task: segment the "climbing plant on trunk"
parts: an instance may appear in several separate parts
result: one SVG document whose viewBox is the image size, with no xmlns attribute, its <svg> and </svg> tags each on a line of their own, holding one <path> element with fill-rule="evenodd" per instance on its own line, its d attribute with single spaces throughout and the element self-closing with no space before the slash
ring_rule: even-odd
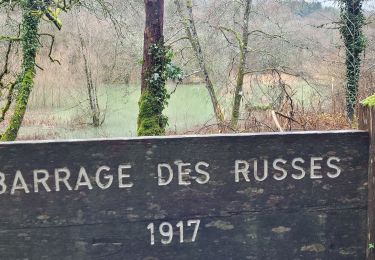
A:
<svg viewBox="0 0 375 260">
<path fill-rule="evenodd" d="M 12 96 L 15 92 L 15 103 L 13 112 L 11 116 L 10 121 L 5 131 L 1 136 L 0 141 L 12 141 L 16 139 L 26 111 L 28 102 L 34 83 L 34 79 L 36 71 L 36 57 L 40 44 L 40 36 L 48 36 L 52 38 L 52 44 L 50 48 L 49 58 L 53 61 L 57 61 L 51 57 L 52 48 L 54 41 L 54 36 L 47 34 L 40 34 L 38 31 L 40 22 L 44 17 L 55 25 L 59 29 L 61 29 L 62 24 L 58 16 L 61 10 L 67 11 L 74 5 L 78 3 L 78 0 L 70 0 L 69 2 L 62 0 L 49 1 L 21 0 L 3 0 L 0 4 L 13 6 L 12 10 L 17 10 L 14 6 L 18 6 L 22 12 L 22 21 L 20 27 L 20 35 L 16 37 L 1 37 L 1 39 L 10 42 L 20 42 L 22 49 L 22 59 L 21 70 L 17 78 L 12 87 L 11 95 L 8 96 L 8 101 L 6 105 L 2 110 L 2 121 L 8 111 L 12 102 Z"/>
<path fill-rule="evenodd" d="M 28 1 L 23 1 L 21 5 L 23 12 L 21 35 L 21 39 L 23 54 L 22 70 L 17 83 L 17 92 L 15 109 L 12 116 L 9 124 L 5 132 L 1 137 L 1 141 L 11 141 L 16 139 L 19 130 L 26 110 L 29 97 L 34 83 L 35 69 L 35 60 L 37 51 L 39 46 L 38 37 L 38 29 L 41 17 L 37 12 L 38 5 L 32 0 L 26 0 Z"/>
<path fill-rule="evenodd" d="M 163 111 L 167 103 L 168 95 L 165 86 L 165 79 L 163 76 L 163 72 L 165 68 L 165 52 L 163 32 L 164 8 L 164 0 L 144 0 L 145 6 L 146 17 L 144 37 L 144 51 L 142 73 L 141 97 L 139 103 L 138 127 L 137 132 L 139 136 L 152 135 L 164 135 L 167 122 L 167 117 L 163 115 Z"/>
<path fill-rule="evenodd" d="M 139 136 L 145 136 L 164 135 L 166 127 L 169 119 L 162 113 L 168 103 L 169 95 L 165 86 L 168 79 L 180 79 L 182 78 L 180 69 L 172 65 L 173 53 L 170 48 L 164 45 L 163 29 L 164 9 L 164 0 L 145 0 L 146 20 L 144 38 L 144 54 L 142 70 L 142 76 L 141 95 L 139 105 L 138 125 L 137 132 Z"/>
<path fill-rule="evenodd" d="M 365 37 L 362 30 L 365 22 L 365 18 L 363 12 L 363 4 L 364 0 L 340 0 L 340 12 L 341 22 L 340 31 L 342 39 L 343 39 L 346 51 L 346 110 L 349 121 L 352 121 L 354 116 L 354 111 L 357 100 L 359 85 L 359 81 L 361 61 L 361 55 L 365 48 Z"/>
</svg>

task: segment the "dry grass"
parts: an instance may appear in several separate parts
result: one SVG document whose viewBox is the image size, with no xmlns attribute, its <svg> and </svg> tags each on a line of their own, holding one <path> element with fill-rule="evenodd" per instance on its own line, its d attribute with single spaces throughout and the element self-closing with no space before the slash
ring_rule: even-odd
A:
<svg viewBox="0 0 375 260">
<path fill-rule="evenodd" d="M 345 115 L 341 113 L 298 113 L 295 117 L 295 122 L 282 118 L 278 117 L 279 123 L 281 124 L 284 131 L 312 131 L 316 130 L 323 131 L 348 129 L 352 129 L 352 127 L 347 120 Z M 229 122 L 226 123 L 226 126 L 220 128 L 218 124 L 209 124 L 194 127 L 188 131 L 181 132 L 169 131 L 167 135 L 199 134 L 237 133 L 271 132 L 277 132 L 281 131 L 277 127 L 269 111 L 260 112 L 254 113 L 245 120 L 241 120 L 239 129 L 235 130 L 229 127 Z"/>
<path fill-rule="evenodd" d="M 299 117 L 305 124 L 305 130 L 331 130 L 350 129 L 352 128 L 345 115 L 341 113 L 318 113 L 320 114 L 312 113 L 303 114 L 299 115 Z"/>
</svg>

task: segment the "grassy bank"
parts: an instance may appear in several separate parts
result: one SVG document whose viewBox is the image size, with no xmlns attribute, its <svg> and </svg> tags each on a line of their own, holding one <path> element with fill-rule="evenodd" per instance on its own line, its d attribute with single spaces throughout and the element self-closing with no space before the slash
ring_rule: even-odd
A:
<svg viewBox="0 0 375 260">
<path fill-rule="evenodd" d="M 99 89 L 99 96 L 101 107 L 105 114 L 105 119 L 103 125 L 97 129 L 91 126 L 86 95 L 84 90 L 67 90 L 63 93 L 53 95 L 50 90 L 46 93 L 44 89 L 37 89 L 32 97 L 26 119 L 20 134 L 20 139 L 26 139 L 30 138 L 35 139 L 67 139 L 107 137 L 121 137 L 134 136 L 136 132 L 136 126 L 138 110 L 138 101 L 140 94 L 139 88 L 134 86 L 106 86 Z M 169 118 L 169 131 L 184 131 L 196 125 L 200 125 L 210 121 L 212 118 L 212 111 L 207 93 L 203 85 L 180 85 L 171 96 L 166 114 Z M 174 91 L 174 86 L 170 86 L 170 91 Z"/>
<path fill-rule="evenodd" d="M 138 102 L 140 93 L 139 86 L 111 85 L 99 87 L 99 97 L 100 105 L 105 117 L 103 125 L 97 129 L 90 125 L 90 113 L 88 107 L 86 89 L 74 87 L 54 90 L 49 88 L 38 87 L 34 89 L 25 120 L 18 139 L 72 139 L 114 137 L 128 137 L 135 136 L 138 111 Z M 181 85 L 176 89 L 172 85 L 168 87 L 172 95 L 165 113 L 169 118 L 168 131 L 172 133 L 184 133 L 214 122 L 210 99 L 204 85 Z M 251 90 L 244 93 L 244 108 L 249 109 L 259 109 L 259 107 L 269 107 L 271 100 L 276 100 L 280 94 L 280 90 L 264 85 L 260 87 L 253 86 Z M 291 92 L 295 107 L 301 107 L 321 99 L 315 90 L 305 84 L 300 84 L 298 88 L 294 88 Z M 221 98 L 220 102 L 224 108 L 226 116 L 230 115 L 231 101 L 231 93 Z M 330 100 L 322 103 L 330 104 Z M 318 92 L 323 93 L 328 92 L 321 90 Z"/>
</svg>

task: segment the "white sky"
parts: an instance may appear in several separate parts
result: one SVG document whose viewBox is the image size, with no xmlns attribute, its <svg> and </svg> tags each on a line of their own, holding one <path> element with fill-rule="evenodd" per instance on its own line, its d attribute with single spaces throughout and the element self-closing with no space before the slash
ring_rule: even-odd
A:
<svg viewBox="0 0 375 260">
<path fill-rule="evenodd" d="M 337 6 L 337 0 L 309 0 L 307 1 L 314 2 L 319 2 L 323 3 L 324 6 Z M 367 10 L 375 10 L 375 0 L 366 0 L 364 6 Z"/>
</svg>

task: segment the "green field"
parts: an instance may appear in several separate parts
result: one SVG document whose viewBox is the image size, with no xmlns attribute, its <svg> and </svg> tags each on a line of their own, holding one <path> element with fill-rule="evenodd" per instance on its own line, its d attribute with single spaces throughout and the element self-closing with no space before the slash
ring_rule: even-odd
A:
<svg viewBox="0 0 375 260">
<path fill-rule="evenodd" d="M 90 125 L 90 114 L 88 110 L 87 96 L 85 89 L 57 90 L 38 88 L 33 90 L 27 114 L 20 132 L 19 139 L 72 139 L 114 137 L 131 137 L 136 135 L 136 126 L 138 110 L 138 102 L 140 94 L 139 86 L 107 85 L 99 88 L 99 99 L 101 108 L 105 113 L 105 120 L 101 127 L 95 128 Z M 180 85 L 172 95 L 165 113 L 169 118 L 168 131 L 174 133 L 185 133 L 214 122 L 213 113 L 209 96 L 204 85 Z M 254 108 L 270 105 L 269 100 L 277 97 L 280 93 L 269 87 L 253 87 L 252 93 L 245 93 L 244 104 L 248 103 Z M 303 104 L 302 100 L 308 101 L 318 92 L 305 85 L 301 84 L 294 92 L 293 99 L 299 105 Z M 230 93 L 219 101 L 223 106 L 227 117 L 230 113 L 231 102 Z M 170 92 L 174 91 L 174 86 L 168 86 Z"/>
<path fill-rule="evenodd" d="M 105 111 L 105 119 L 103 124 L 100 128 L 95 128 L 89 125 L 90 119 L 87 109 L 88 105 L 84 90 L 65 93 L 63 97 L 59 96 L 57 100 L 52 100 L 51 93 L 45 94 L 42 89 L 36 90 L 32 97 L 27 115 L 28 119 L 21 129 L 20 135 L 20 139 L 37 138 L 70 139 L 107 137 L 124 137 L 135 136 L 138 110 L 138 103 L 140 92 L 138 87 L 124 86 L 105 86 L 100 89 L 99 94 L 99 99 L 101 107 Z M 203 85 L 181 85 L 177 89 L 171 96 L 168 107 L 165 112 L 169 119 L 169 125 L 168 130 L 181 133 L 195 126 L 203 124 L 212 120 L 213 113 L 207 92 Z M 175 88 L 171 86 L 169 89 L 171 91 Z"/>
</svg>

